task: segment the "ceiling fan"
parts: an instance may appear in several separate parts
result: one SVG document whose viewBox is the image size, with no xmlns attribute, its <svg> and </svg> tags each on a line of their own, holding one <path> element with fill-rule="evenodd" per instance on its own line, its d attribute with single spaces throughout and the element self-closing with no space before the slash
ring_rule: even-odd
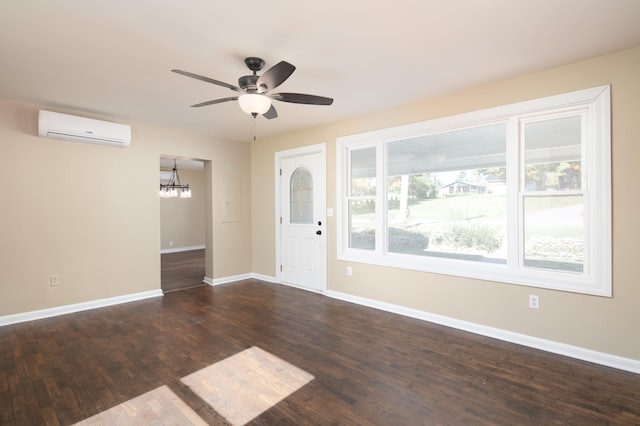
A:
<svg viewBox="0 0 640 426">
<path fill-rule="evenodd" d="M 239 105 L 243 111 L 253 116 L 262 115 L 268 119 L 275 119 L 278 115 L 271 101 L 275 100 L 292 103 L 315 105 L 330 105 L 334 102 L 332 98 L 296 93 L 268 93 L 282 84 L 296 70 L 295 66 L 285 61 L 281 61 L 266 71 L 260 77 L 256 73 L 264 68 L 265 62 L 262 58 L 249 57 L 244 60 L 247 67 L 252 71 L 252 75 L 246 75 L 239 78 L 237 87 L 214 79 L 178 69 L 171 70 L 172 72 L 227 88 L 239 93 L 239 95 L 230 97 L 217 99 L 196 104 L 191 107 L 201 107 L 231 101 L 238 101 Z"/>
</svg>

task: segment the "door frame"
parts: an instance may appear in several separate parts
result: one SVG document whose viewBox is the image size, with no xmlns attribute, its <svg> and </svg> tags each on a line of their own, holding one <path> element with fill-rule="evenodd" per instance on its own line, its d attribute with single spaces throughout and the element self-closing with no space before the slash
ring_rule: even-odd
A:
<svg viewBox="0 0 640 426">
<path fill-rule="evenodd" d="M 292 158 L 315 154 L 320 154 L 323 172 L 324 188 L 324 193 L 320 198 L 321 205 L 320 209 L 324 214 L 322 219 L 323 223 L 323 247 L 321 265 L 319 269 L 321 274 L 321 293 L 325 294 L 327 290 L 327 235 L 326 216 L 326 196 L 327 192 L 326 181 L 326 142 L 282 151 L 275 152 L 275 166 L 274 170 L 275 182 L 274 186 L 275 190 L 275 220 L 274 225 L 275 233 L 275 260 L 276 282 L 285 285 L 290 284 L 282 282 L 282 273 L 280 269 L 281 261 L 281 236 L 280 217 L 282 216 L 281 207 L 281 179 L 280 172 L 282 160 Z"/>
</svg>

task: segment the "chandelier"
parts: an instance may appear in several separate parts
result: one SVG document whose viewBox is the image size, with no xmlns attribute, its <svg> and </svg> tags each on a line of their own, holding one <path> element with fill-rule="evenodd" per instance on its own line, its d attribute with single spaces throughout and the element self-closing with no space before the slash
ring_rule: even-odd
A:
<svg viewBox="0 0 640 426">
<path fill-rule="evenodd" d="M 179 177 L 177 167 L 176 159 L 174 159 L 174 166 L 169 180 L 167 184 L 160 184 L 160 189 L 159 193 L 160 197 L 165 198 L 174 198 L 178 197 L 178 190 L 180 190 L 180 198 L 191 198 L 191 192 L 188 184 L 182 184 Z"/>
</svg>

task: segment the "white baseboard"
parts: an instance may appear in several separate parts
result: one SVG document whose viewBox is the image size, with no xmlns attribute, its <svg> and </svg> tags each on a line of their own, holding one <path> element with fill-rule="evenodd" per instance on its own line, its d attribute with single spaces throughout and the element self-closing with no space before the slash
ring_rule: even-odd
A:
<svg viewBox="0 0 640 426">
<path fill-rule="evenodd" d="M 385 311 L 434 323 L 517 344 L 610 367 L 635 373 L 640 375 L 640 361 L 561 343 L 495 328 L 455 319 L 418 310 L 339 292 L 328 290 L 324 295 L 337 299 Z"/>
<path fill-rule="evenodd" d="M 173 253 L 180 252 L 188 251 L 205 249 L 205 248 L 204 244 L 200 246 L 192 246 L 175 248 L 163 249 L 161 249 L 160 253 L 163 254 Z"/>
<path fill-rule="evenodd" d="M 23 313 L 8 315 L 0 317 L 0 326 L 41 319 L 77 312 L 103 307 L 145 299 L 149 298 L 163 296 L 162 290 L 153 290 L 150 291 L 125 295 L 79 303 Z"/>
<path fill-rule="evenodd" d="M 269 276 L 260 274 L 252 273 L 246 273 L 248 274 L 243 274 L 214 279 L 207 277 L 204 278 L 204 282 L 209 285 L 214 286 L 228 283 L 235 282 L 248 279 L 256 279 L 272 283 L 276 283 L 276 278 Z"/>
<path fill-rule="evenodd" d="M 422 320 L 529 347 L 602 365 L 634 373 L 640 374 L 640 361 L 561 343 L 473 323 L 401 306 L 378 301 L 331 290 L 327 290 L 324 294 L 329 297 L 397 314 Z M 163 296 L 162 291 L 158 289 L 150 291 L 119 296 L 75 304 L 4 316 L 0 316 L 0 326 L 41 319 L 144 299 Z M 215 279 L 205 277 L 204 282 L 213 286 L 254 278 L 263 281 L 277 284 L 276 277 L 252 273 L 238 275 Z"/>
<path fill-rule="evenodd" d="M 244 274 L 213 279 L 205 276 L 204 282 L 212 286 L 216 286 L 219 285 L 243 280 L 252 278 L 251 273 L 246 273 L 248 274 Z"/>
<path fill-rule="evenodd" d="M 276 277 L 274 276 L 269 276 L 261 274 L 253 273 L 251 274 L 251 278 L 252 278 L 260 280 L 272 283 L 278 283 Z"/>
</svg>

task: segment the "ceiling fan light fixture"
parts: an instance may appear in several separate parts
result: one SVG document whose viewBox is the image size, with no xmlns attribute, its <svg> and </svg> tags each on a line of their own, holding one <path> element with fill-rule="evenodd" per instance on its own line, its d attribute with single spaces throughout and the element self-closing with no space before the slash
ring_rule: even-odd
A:
<svg viewBox="0 0 640 426">
<path fill-rule="evenodd" d="M 259 94 L 251 93 L 239 95 L 238 102 L 240 107 L 245 113 L 250 114 L 258 114 L 260 115 L 266 113 L 270 109 L 271 105 L 271 100 L 269 97 Z"/>
</svg>

